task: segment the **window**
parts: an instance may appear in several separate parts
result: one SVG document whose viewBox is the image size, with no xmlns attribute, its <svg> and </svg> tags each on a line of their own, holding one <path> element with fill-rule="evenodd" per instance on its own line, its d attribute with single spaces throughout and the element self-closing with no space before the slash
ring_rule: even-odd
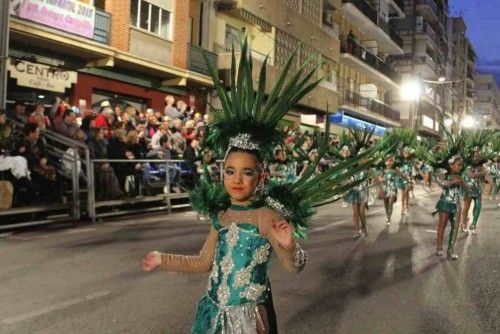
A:
<svg viewBox="0 0 500 334">
<path fill-rule="evenodd" d="M 93 2 L 95 8 L 100 10 L 105 11 L 105 0 L 94 0 L 94 4 Z"/>
<path fill-rule="evenodd" d="M 165 39 L 172 39 L 171 32 L 172 32 L 171 25 L 171 13 L 168 11 L 143 0 L 132 0 L 131 7 L 131 14 L 130 25 L 139 28 L 146 30 Z"/>
</svg>

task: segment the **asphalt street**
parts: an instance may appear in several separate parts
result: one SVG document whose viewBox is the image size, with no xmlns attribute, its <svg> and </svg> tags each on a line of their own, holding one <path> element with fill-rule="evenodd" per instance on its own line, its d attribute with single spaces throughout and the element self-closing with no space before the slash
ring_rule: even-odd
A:
<svg viewBox="0 0 500 334">
<path fill-rule="evenodd" d="M 310 237 L 301 244 L 309 254 L 309 262 L 303 272 L 296 274 L 286 273 L 273 258 L 271 280 L 280 333 L 500 333 L 500 212 L 495 203 L 485 200 L 479 224 L 479 234 L 475 236 L 460 234 L 456 250 L 460 260 L 452 262 L 435 255 L 437 217 L 431 216 L 440 189 L 424 190 L 419 186 L 407 220 L 400 220 L 400 206 L 395 206 L 393 224 L 386 228 L 382 205 L 379 201 L 368 210 L 368 239 L 354 240 L 349 208 L 342 208 L 339 202 L 321 209 L 313 222 Z M 195 212 L 186 211 L 115 219 L 96 224 L 73 227 L 46 227 L 4 236 L 0 244 L 0 333 L 188 333 L 198 300 L 206 288 L 208 274 L 146 273 L 141 272 L 141 258 L 151 250 L 195 255 L 199 251 L 208 231 L 207 221 L 197 221 Z"/>
</svg>

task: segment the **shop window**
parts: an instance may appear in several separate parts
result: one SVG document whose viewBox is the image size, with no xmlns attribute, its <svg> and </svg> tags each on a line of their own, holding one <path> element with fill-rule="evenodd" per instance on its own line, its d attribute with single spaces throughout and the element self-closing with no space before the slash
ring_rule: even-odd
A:
<svg viewBox="0 0 500 334">
<path fill-rule="evenodd" d="M 163 38 L 171 40 L 172 38 L 171 13 L 168 11 L 143 0 L 132 0 L 131 7 L 131 18 L 130 25 L 139 28 L 146 30 Z"/>
</svg>

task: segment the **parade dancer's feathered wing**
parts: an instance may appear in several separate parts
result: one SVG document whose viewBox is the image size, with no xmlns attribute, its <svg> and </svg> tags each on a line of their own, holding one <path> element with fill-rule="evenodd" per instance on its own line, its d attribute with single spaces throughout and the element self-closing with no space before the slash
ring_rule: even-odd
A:
<svg viewBox="0 0 500 334">
<path fill-rule="evenodd" d="M 292 54 L 268 97 L 264 99 L 265 92 L 267 56 L 263 63 L 255 93 L 252 78 L 252 61 L 246 40 L 242 43 L 238 71 L 236 71 L 236 58 L 233 51 L 231 71 L 230 95 L 219 81 L 216 69 L 207 61 L 208 66 L 213 79 L 215 88 L 221 100 L 222 110 L 212 108 L 215 115 L 214 120 L 208 127 L 206 140 L 211 147 L 221 153 L 232 147 L 248 149 L 260 152 L 263 161 L 269 160 L 275 147 L 283 143 L 284 135 L 277 127 L 279 121 L 301 98 L 315 87 L 321 80 L 313 80 L 317 67 L 311 71 L 306 71 L 309 61 L 302 65 L 294 75 L 289 73 L 297 51 Z M 352 182 L 351 177 L 374 162 L 373 151 L 367 151 L 328 170 L 320 175 L 313 176 L 318 163 L 327 150 L 329 135 L 329 118 L 327 117 L 327 131 L 320 146 L 318 158 L 306 171 L 296 183 L 286 185 L 268 184 L 259 196 L 254 199 L 256 203 L 268 206 L 281 214 L 283 218 L 293 225 L 296 237 L 305 237 L 309 220 L 315 212 L 314 208 L 331 202 L 363 180 Z M 200 182 L 191 196 L 193 206 L 202 213 L 213 216 L 230 205 L 222 184 L 212 182 L 207 174 L 205 180 Z"/>
</svg>

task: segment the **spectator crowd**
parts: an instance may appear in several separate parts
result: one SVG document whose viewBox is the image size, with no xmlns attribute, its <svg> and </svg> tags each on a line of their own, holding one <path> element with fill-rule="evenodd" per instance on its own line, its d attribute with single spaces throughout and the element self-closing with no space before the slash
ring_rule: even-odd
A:
<svg viewBox="0 0 500 334">
<path fill-rule="evenodd" d="M 161 191 L 179 192 L 192 185 L 198 174 L 202 172 L 200 161 L 204 158 L 213 159 L 211 152 L 202 152 L 200 143 L 204 133 L 207 117 L 191 108 L 182 100 L 175 100 L 174 96 L 168 94 L 165 98 L 165 106 L 163 110 L 146 109 L 138 111 L 134 106 L 124 103 L 111 104 L 108 100 L 101 101 L 98 110 L 81 112 L 67 103 L 67 101 L 58 97 L 50 109 L 42 103 L 35 103 L 31 110 L 22 102 L 17 101 L 9 111 L 0 110 L 0 178 L 14 184 L 14 205 L 24 205 L 44 202 L 65 201 L 65 192 L 71 168 L 70 157 L 83 152 L 73 152 L 71 148 L 59 159 L 55 158 L 46 150 L 47 140 L 43 134 L 46 129 L 63 136 L 81 142 L 88 146 L 91 159 L 100 159 L 94 165 L 94 172 L 96 195 L 97 200 L 119 199 L 128 196 L 152 195 L 157 184 L 165 185 L 165 178 L 169 177 L 170 189 L 161 189 Z M 82 175 L 80 182 L 86 182 L 83 176 L 84 171 L 79 163 L 78 173 Z M 166 164 L 162 161 L 155 164 L 155 160 L 168 160 L 174 159 L 179 161 Z M 149 162 L 137 161 L 146 158 Z"/>
</svg>

